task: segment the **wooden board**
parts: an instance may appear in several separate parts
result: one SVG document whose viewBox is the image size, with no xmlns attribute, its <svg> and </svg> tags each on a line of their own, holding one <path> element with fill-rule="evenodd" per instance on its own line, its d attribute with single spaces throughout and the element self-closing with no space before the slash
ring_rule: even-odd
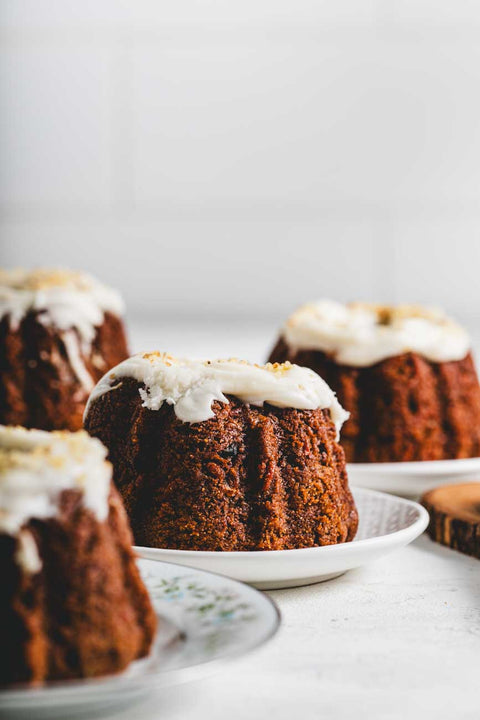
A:
<svg viewBox="0 0 480 720">
<path fill-rule="evenodd" d="M 444 486 L 435 488 L 424 494 L 421 501 L 430 514 L 430 522 L 427 532 L 433 540 L 473 557 L 480 558 L 480 482 Z"/>
</svg>

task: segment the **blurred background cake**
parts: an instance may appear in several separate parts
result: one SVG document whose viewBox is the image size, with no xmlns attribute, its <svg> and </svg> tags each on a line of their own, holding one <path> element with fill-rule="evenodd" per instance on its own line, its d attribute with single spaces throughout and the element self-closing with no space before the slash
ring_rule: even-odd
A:
<svg viewBox="0 0 480 720">
<path fill-rule="evenodd" d="M 108 447 L 116 484 L 124 500 L 138 545 L 183 549 L 222 551 L 245 550 L 274 550 L 340 543 L 353 539 L 357 526 L 357 513 L 348 485 L 344 453 L 337 436 L 347 415 L 326 383 L 311 370 L 287 364 L 259 366 L 236 360 L 200 361 L 176 359 L 165 354 L 151 353 L 131 357 L 108 373 L 93 391 L 86 411 L 85 428 Z"/>
<path fill-rule="evenodd" d="M 132 661 L 147 654 L 155 632 L 156 620 L 147 592 L 139 575 L 131 547 L 132 538 L 121 500 L 111 482 L 111 466 L 105 459 L 106 451 L 99 441 L 83 433 L 53 432 L 0 427 L 0 622 L 2 629 L 0 648 L 0 684 L 19 682 L 37 683 L 46 680 L 95 676 L 120 671 Z"/>
<path fill-rule="evenodd" d="M 0 372 L 2 380 L 0 384 L 0 422 L 9 425 L 20 425 L 48 430 L 55 429 L 81 429 L 83 410 L 89 394 L 98 379 L 111 367 L 128 356 L 122 317 L 123 303 L 120 294 L 86 274 L 62 270 L 37 269 L 33 270 L 0 270 Z"/>
<path fill-rule="evenodd" d="M 347 460 L 354 462 L 410 461 L 473 457 L 480 455 L 480 388 L 470 348 L 470 340 L 467 332 L 439 310 L 409 305 L 385 306 L 362 303 L 343 304 L 324 300 L 301 307 L 288 319 L 270 356 L 271 361 L 289 361 L 310 367 L 321 375 L 336 392 L 341 403 L 352 414 L 341 434 Z"/>
</svg>

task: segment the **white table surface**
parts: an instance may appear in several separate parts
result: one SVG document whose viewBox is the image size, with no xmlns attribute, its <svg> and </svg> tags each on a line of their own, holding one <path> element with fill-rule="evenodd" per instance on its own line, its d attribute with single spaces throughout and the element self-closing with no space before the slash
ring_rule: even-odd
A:
<svg viewBox="0 0 480 720">
<path fill-rule="evenodd" d="M 146 697 L 142 703 L 111 716 L 116 719 L 229 720 L 270 717 L 276 720 L 375 718 L 383 720 L 410 718 L 479 719 L 480 653 L 480 562 L 433 543 L 425 535 L 410 546 L 372 564 L 329 582 L 302 588 L 270 592 L 283 614 L 279 634 L 260 650 L 240 661 L 226 665 L 222 672 L 203 680 Z M 261 361 L 271 339 L 259 328 L 241 328 L 244 340 L 239 348 L 239 328 L 161 328 L 162 346 L 153 341 L 157 332 L 152 328 L 137 328 L 133 336 L 134 349 L 158 349 L 201 356 L 234 354 Z"/>
</svg>

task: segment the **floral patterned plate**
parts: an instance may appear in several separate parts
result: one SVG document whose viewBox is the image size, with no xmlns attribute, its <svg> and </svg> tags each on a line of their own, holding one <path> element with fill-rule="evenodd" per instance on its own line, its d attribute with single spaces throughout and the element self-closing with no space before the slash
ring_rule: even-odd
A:
<svg viewBox="0 0 480 720">
<path fill-rule="evenodd" d="M 368 564 L 383 555 L 408 544 L 424 531 L 428 523 L 428 513 L 424 508 L 414 502 L 383 493 L 359 488 L 352 488 L 359 515 L 359 528 L 354 541 L 335 545 L 278 551 L 228 552 L 213 552 L 174 550 L 143 547 L 134 548 L 140 556 L 156 560 L 174 562 L 221 573 L 264 589 L 284 588 L 310 584 L 331 579 L 340 575 L 348 570 Z"/>
<path fill-rule="evenodd" d="M 231 579 L 200 570 L 182 567 L 170 563 L 139 560 L 140 568 L 159 618 L 159 627 L 151 654 L 148 658 L 135 662 L 121 675 L 75 681 L 58 681 L 39 688 L 17 687 L 0 691 L 0 712 L 11 718 L 70 718 L 106 714 L 120 706 L 123 708 L 143 698 L 148 690 L 190 681 L 221 667 L 226 661 L 239 657 L 263 644 L 276 633 L 280 622 L 278 610 L 268 597 L 248 586 Z"/>
</svg>

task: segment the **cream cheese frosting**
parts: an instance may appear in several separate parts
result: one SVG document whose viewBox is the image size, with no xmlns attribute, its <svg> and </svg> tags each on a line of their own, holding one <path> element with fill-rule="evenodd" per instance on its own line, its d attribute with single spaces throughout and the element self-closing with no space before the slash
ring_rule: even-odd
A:
<svg viewBox="0 0 480 720">
<path fill-rule="evenodd" d="M 319 350 L 329 354 L 336 363 L 352 366 L 369 366 L 388 358 L 408 352 L 416 353 L 433 362 L 444 362 L 461 360 L 468 354 L 471 344 L 468 333 L 440 310 L 412 305 L 384 306 L 365 303 L 343 304 L 328 300 L 322 300 L 301 306 L 288 320 L 281 333 L 286 343 L 294 350 Z"/>
<path fill-rule="evenodd" d="M 11 327 L 16 330 L 27 313 L 31 311 L 36 312 L 38 321 L 44 325 L 56 328 L 62 337 L 68 357 L 76 375 L 87 391 L 92 389 L 94 382 L 85 367 L 81 354 L 89 354 L 98 327 L 103 323 L 106 311 L 121 317 L 124 311 L 123 302 L 118 292 L 102 284 L 88 274 L 65 270 L 35 269 L 36 270 L 14 269 L 0 271 L 0 319 L 7 316 Z"/>
<path fill-rule="evenodd" d="M 139 390 L 143 406 L 151 410 L 158 410 L 165 402 L 174 407 L 175 414 L 181 421 L 192 423 L 201 422 L 213 417 L 212 403 L 216 400 L 223 403 L 228 403 L 227 395 L 233 395 L 244 403 L 260 406 L 266 403 L 283 408 L 312 409 L 328 409 L 338 432 L 349 415 L 341 406 L 334 393 L 323 379 L 310 369 L 288 363 L 280 364 L 255 365 L 236 359 L 206 361 L 174 358 L 168 354 L 154 352 L 135 355 L 115 367 L 100 380 L 90 396 L 85 413 L 87 417 L 92 402 L 105 393 L 119 386 L 124 378 L 133 378 L 142 385 Z"/>
<path fill-rule="evenodd" d="M 0 532 L 18 537 L 17 561 L 26 572 L 38 572 L 41 564 L 32 534 L 24 527 L 30 519 L 49 519 L 58 513 L 60 495 L 63 490 L 72 489 L 79 491 L 82 495 L 84 506 L 90 510 L 99 521 L 104 521 L 108 514 L 108 498 L 112 473 L 110 464 L 106 461 L 107 449 L 96 439 L 92 438 L 84 431 L 70 433 L 62 431 L 50 433 L 38 430 L 28 430 L 24 428 L 0 426 Z"/>
</svg>

